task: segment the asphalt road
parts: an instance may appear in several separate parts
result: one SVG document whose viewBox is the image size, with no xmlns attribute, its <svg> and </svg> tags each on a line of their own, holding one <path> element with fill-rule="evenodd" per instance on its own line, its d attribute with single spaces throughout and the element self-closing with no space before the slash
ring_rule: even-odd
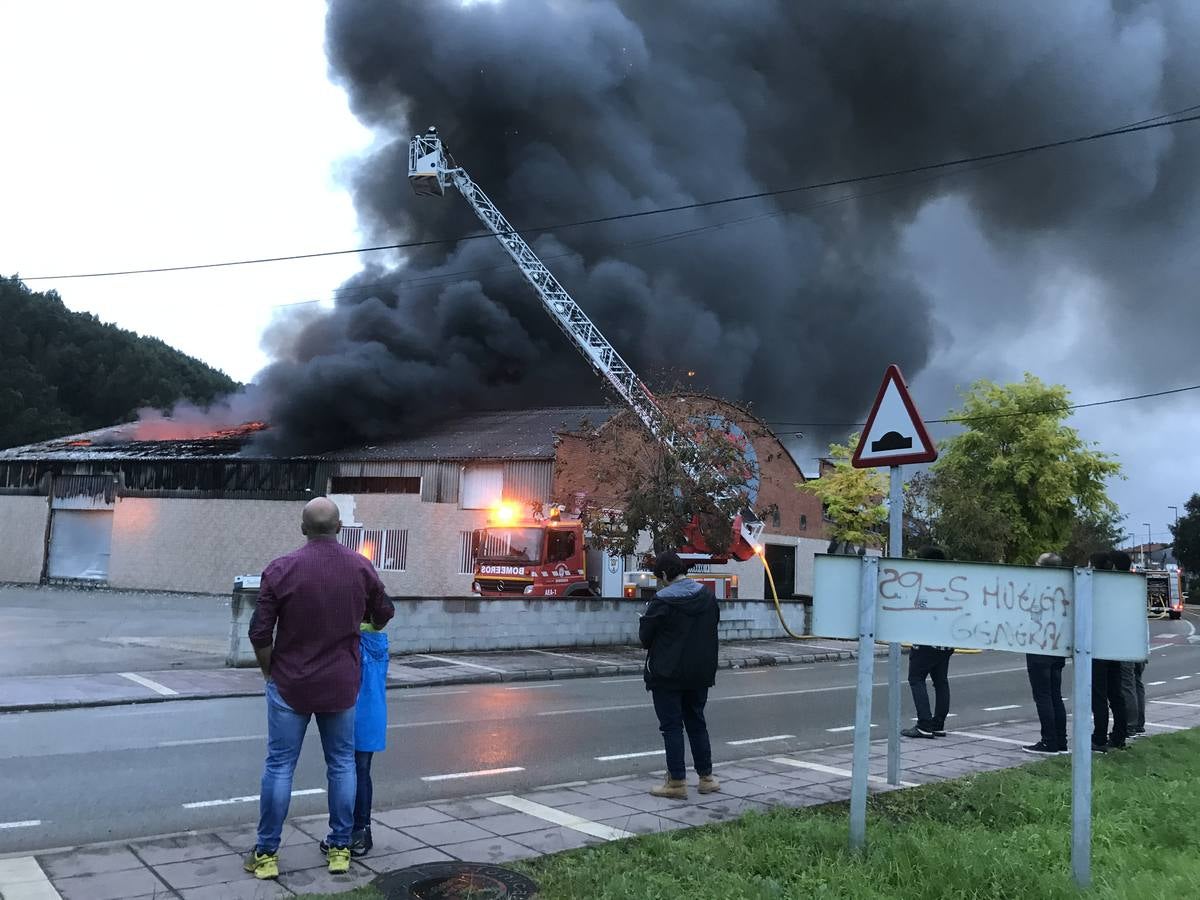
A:
<svg viewBox="0 0 1200 900">
<path fill-rule="evenodd" d="M 253 822 L 258 812 L 254 801 L 227 802 L 257 794 L 265 741 L 263 700 L 242 698 L 0 715 L 0 854 L 195 829 L 210 829 Z M 639 677 L 396 690 L 389 693 L 390 748 L 375 761 L 375 807 L 380 809 L 494 791 L 507 793 L 571 781 L 661 770 L 663 763 L 656 721 Z M 717 760 L 848 744 L 853 719 L 855 663 L 823 663 L 720 673 L 709 704 L 710 730 Z M 951 664 L 953 731 L 994 722 L 1035 718 L 1021 655 L 992 652 L 956 656 Z M 1180 622 L 1152 622 L 1152 658 L 1145 677 L 1151 699 L 1200 686 L 1200 643 L 1188 643 L 1197 621 L 1193 613 Z M 316 727 L 312 727 L 293 788 L 308 791 L 326 786 Z M 876 662 L 875 722 L 886 723 L 886 660 Z M 300 816 L 324 811 L 323 794 L 295 797 L 291 812 Z M 517 771 L 461 777 L 495 768 Z M 905 716 L 913 712 L 905 690 Z M 1069 695 L 1070 667 L 1063 680 Z"/>
</svg>

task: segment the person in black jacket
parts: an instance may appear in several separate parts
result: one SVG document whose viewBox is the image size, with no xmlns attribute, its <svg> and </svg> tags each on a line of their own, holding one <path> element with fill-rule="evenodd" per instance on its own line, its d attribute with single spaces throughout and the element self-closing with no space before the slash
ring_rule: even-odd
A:
<svg viewBox="0 0 1200 900">
<path fill-rule="evenodd" d="M 714 685 L 717 666 L 719 609 L 714 593 L 695 581 L 685 577 L 687 568 L 675 552 L 665 552 L 656 557 L 653 574 L 667 583 L 648 604 L 640 620 L 640 640 L 647 652 L 644 675 L 647 690 L 651 692 L 665 746 L 668 774 L 664 784 L 649 791 L 654 796 L 681 799 L 687 799 L 686 772 L 683 733 L 686 729 L 701 794 L 719 791 L 719 783 L 712 773 L 711 747 L 704 712 L 709 688 Z"/>
</svg>

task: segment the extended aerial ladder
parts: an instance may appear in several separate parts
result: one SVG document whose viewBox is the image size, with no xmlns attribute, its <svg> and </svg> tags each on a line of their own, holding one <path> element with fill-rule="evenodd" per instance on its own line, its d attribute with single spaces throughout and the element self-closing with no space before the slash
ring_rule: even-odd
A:
<svg viewBox="0 0 1200 900">
<path fill-rule="evenodd" d="M 416 194 L 424 196 L 443 196 L 447 187 L 454 187 L 465 198 L 483 224 L 497 239 L 536 292 L 544 308 L 591 365 L 613 388 L 649 431 L 671 451 L 692 480 L 699 482 L 702 472 L 697 461 L 696 444 L 690 437 L 672 428 L 654 396 L 606 338 L 484 192 L 449 155 L 436 129 L 432 127 L 410 140 L 409 179 Z M 735 539 L 730 554 L 740 560 L 750 559 L 758 552 L 763 523 L 747 509 L 734 521 Z M 723 500 L 736 495 L 737 489 L 717 470 L 715 499 Z M 686 554 L 694 559 L 706 556 L 700 552 Z"/>
</svg>

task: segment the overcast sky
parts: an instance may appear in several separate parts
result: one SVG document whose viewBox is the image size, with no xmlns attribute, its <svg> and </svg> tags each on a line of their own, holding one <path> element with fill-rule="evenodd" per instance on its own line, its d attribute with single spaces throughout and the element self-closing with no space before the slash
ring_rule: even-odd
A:
<svg viewBox="0 0 1200 900">
<path fill-rule="evenodd" d="M 158 2 L 43 2 L 0 3 L 0 31 L 6 38 L 0 60 L 5 136 L 0 148 L 0 272 L 30 276 L 219 261 L 352 247 L 362 243 L 343 172 L 371 145 L 372 135 L 350 115 L 345 94 L 330 83 L 324 49 L 325 5 L 317 0 L 261 0 L 190 5 Z M 1017 380 L 1025 370 L 1070 387 L 1078 403 L 1200 382 L 1194 358 L 1182 358 L 1161 384 L 1146 385 L 1138 358 L 1096 347 L 1095 332 L 1170 330 L 1172 322 L 1102 318 L 1089 272 L 1047 264 L 1040 272 L 1006 264 L 1006 256 L 983 236 L 969 207 L 950 196 L 927 205 L 911 223 L 905 245 L 934 303 L 938 339 L 928 368 L 907 375 L 924 415 L 940 418 L 955 401 L 954 388 L 982 377 Z M 250 380 L 266 361 L 258 340 L 281 305 L 329 299 L 342 281 L 360 269 L 360 259 L 347 256 L 320 260 L 132 277 L 30 282 L 35 289 L 57 289 L 69 307 L 162 339 L 242 380 Z M 1123 462 L 1128 478 L 1111 487 L 1132 531 L 1144 541 L 1147 521 L 1156 540 L 1164 538 L 1172 504 L 1180 506 L 1200 484 L 1200 395 L 1187 394 L 1078 412 L 1072 424 Z M 1033 300 L 1028 318 L 997 328 L 985 304 L 963 304 L 960 297 L 1009 290 Z M 826 419 L 821 409 L 796 409 L 797 422 Z M 952 257 L 935 251 L 950 240 L 960 248 Z"/>
</svg>

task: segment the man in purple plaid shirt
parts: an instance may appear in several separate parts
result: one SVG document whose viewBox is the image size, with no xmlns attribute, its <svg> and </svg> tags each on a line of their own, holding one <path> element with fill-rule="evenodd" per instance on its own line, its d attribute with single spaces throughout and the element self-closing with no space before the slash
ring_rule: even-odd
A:
<svg viewBox="0 0 1200 900">
<path fill-rule="evenodd" d="M 380 629 L 394 616 L 394 609 L 371 562 L 336 541 L 341 525 L 338 507 L 327 498 L 315 498 L 304 507 L 301 530 L 308 540 L 303 547 L 270 563 L 262 574 L 258 601 L 248 634 L 266 681 L 268 720 L 268 748 L 260 795 L 260 817 L 256 845 L 245 860 L 245 870 L 262 879 L 278 876 L 278 849 L 289 806 L 294 772 L 310 717 L 316 716 L 326 762 L 330 829 L 327 856 L 330 873 L 348 873 L 356 786 L 354 747 L 355 707 L 360 679 L 360 623 L 370 621 Z"/>
</svg>

